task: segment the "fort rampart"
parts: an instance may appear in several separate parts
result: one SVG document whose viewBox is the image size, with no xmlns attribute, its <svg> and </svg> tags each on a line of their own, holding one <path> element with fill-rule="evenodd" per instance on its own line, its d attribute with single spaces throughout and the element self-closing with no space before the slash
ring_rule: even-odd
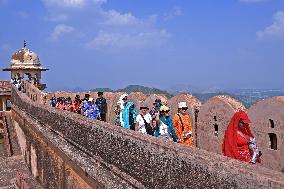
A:
<svg viewBox="0 0 284 189">
<path fill-rule="evenodd" d="M 106 123 L 86 118 L 80 115 L 59 110 L 43 105 L 45 97 L 36 91 L 30 91 L 26 87 L 24 93 L 17 91 L 13 86 L 12 91 L 13 104 L 12 113 L 22 153 L 25 157 L 25 160 L 31 171 L 44 188 L 284 188 L 284 174 L 258 165 L 252 165 L 227 158 L 219 154 L 219 148 L 204 148 L 205 143 L 196 144 L 210 152 L 197 148 L 191 148 L 172 142 L 166 142 L 151 136 L 144 135 Z M 211 119 L 215 121 L 197 121 L 197 141 L 201 140 L 200 136 L 209 138 L 203 138 L 211 145 L 211 135 L 216 137 L 215 119 L 218 126 L 218 139 L 212 145 L 221 146 L 221 139 L 228 120 L 234 111 L 242 107 L 233 100 L 225 97 L 216 97 L 216 100 L 211 100 L 216 108 L 202 104 L 198 118 Z M 180 100 L 175 99 L 171 109 L 175 109 L 175 102 Z M 196 119 L 192 119 L 193 124 Z"/>
<path fill-rule="evenodd" d="M 247 112 L 251 118 L 251 128 L 256 137 L 259 146 L 263 153 L 261 165 L 277 171 L 284 172 L 284 132 L 283 128 L 284 122 L 283 114 L 284 110 L 284 97 L 276 97 L 263 100 L 254 105 L 248 109 L 240 102 L 233 98 L 228 96 L 216 96 L 209 99 L 203 104 L 195 97 L 189 94 L 180 94 L 168 99 L 162 95 L 154 95 L 146 96 L 140 93 L 132 93 L 128 96 L 130 100 L 135 102 L 138 108 L 142 103 L 147 105 L 151 108 L 153 103 L 156 98 L 161 98 L 163 102 L 167 104 L 171 109 L 171 114 L 172 116 L 177 112 L 178 102 L 185 101 L 188 105 L 195 138 L 194 142 L 197 147 L 215 153 L 222 154 L 221 144 L 222 144 L 225 131 L 233 114 L 239 110 L 243 110 Z M 110 124 L 113 123 L 115 116 L 113 109 L 122 93 L 106 93 L 105 96 L 108 102 L 108 112 L 107 119 Z M 62 97 L 75 97 L 75 93 L 61 92 L 49 93 L 47 99 L 51 98 L 51 96 Z M 87 92 L 95 99 L 97 96 L 96 92 Z M 79 93 L 82 98 L 86 92 Z"/>
</svg>

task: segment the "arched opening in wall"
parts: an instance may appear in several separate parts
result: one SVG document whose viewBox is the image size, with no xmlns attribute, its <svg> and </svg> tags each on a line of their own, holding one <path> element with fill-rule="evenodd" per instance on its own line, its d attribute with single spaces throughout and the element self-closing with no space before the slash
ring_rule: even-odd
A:
<svg viewBox="0 0 284 189">
<path fill-rule="evenodd" d="M 39 74 L 35 74 L 34 81 L 36 85 L 39 84 L 39 77 L 40 79 Z"/>
<path fill-rule="evenodd" d="M 277 137 L 275 133 L 269 133 L 269 145 L 270 149 L 277 150 Z"/>
<path fill-rule="evenodd" d="M 17 72 L 15 77 L 16 81 L 20 80 L 21 79 L 21 75 L 18 73 Z"/>
<path fill-rule="evenodd" d="M 11 109 L 11 103 L 10 99 L 7 99 L 6 102 L 6 111 L 10 111 Z"/>
<path fill-rule="evenodd" d="M 23 79 L 27 81 L 31 81 L 31 74 L 27 73 L 26 74 L 25 72 L 24 77 Z"/>
<path fill-rule="evenodd" d="M 214 136 L 218 137 L 218 124 L 215 123 L 214 126 Z"/>
<path fill-rule="evenodd" d="M 217 121 L 217 116 L 214 116 L 214 121 Z"/>
<path fill-rule="evenodd" d="M 270 125 L 271 128 L 275 128 L 275 125 L 273 120 L 271 119 L 269 119 Z"/>
<path fill-rule="evenodd" d="M 0 122 L 0 146 L 3 142 L 4 144 L 4 126 L 2 122 Z"/>
</svg>

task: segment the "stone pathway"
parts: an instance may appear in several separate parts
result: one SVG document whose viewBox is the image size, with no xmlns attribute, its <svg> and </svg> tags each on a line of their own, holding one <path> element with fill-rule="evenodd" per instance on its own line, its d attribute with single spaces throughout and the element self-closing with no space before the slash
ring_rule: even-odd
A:
<svg viewBox="0 0 284 189">
<path fill-rule="evenodd" d="M 1 143 L 1 141 L 0 141 L 0 157 L 6 157 L 6 151 L 4 147 L 4 144 L 3 143 Z M 4 142 L 4 141 L 3 141 Z"/>
<path fill-rule="evenodd" d="M 17 173 L 21 173 L 27 176 L 27 179 L 31 189 L 36 188 L 41 188 L 40 186 L 34 179 L 27 167 L 22 156 L 16 156 L 8 157 L 3 154 L 4 150 L 2 143 L 1 145 L 0 143 L 0 189 L 12 189 L 17 188 L 15 184 L 16 184 L 16 177 Z"/>
</svg>

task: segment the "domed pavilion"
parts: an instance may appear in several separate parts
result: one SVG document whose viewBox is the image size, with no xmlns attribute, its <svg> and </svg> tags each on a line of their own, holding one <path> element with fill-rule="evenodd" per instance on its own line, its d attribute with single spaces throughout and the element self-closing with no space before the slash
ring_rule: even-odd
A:
<svg viewBox="0 0 284 189">
<path fill-rule="evenodd" d="M 28 76 L 28 81 L 29 81 L 36 86 L 41 90 L 45 90 L 46 86 L 45 84 L 41 84 L 40 80 L 41 78 L 41 72 L 49 70 L 50 69 L 44 68 L 42 67 L 39 58 L 36 53 L 35 53 L 26 47 L 26 41 L 23 48 L 13 54 L 11 58 L 11 63 L 10 67 L 3 69 L 3 71 L 10 71 L 11 73 L 11 79 L 14 80 L 20 80 L 25 78 L 25 76 Z"/>
</svg>

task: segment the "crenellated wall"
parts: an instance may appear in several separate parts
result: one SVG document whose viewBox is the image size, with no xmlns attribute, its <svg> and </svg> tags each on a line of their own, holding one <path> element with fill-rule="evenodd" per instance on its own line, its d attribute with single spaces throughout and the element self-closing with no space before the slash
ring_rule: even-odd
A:
<svg viewBox="0 0 284 189">
<path fill-rule="evenodd" d="M 62 111 L 33 102 L 23 93 L 16 91 L 14 87 L 12 92 L 13 100 L 12 112 L 21 147 L 27 163 L 33 173 L 44 188 L 96 188 L 150 188 L 284 188 L 284 174 L 256 165 L 252 165 L 227 158 L 223 156 L 196 148 L 191 148 L 172 142 L 166 142 L 159 139 L 98 121 L 89 119 L 77 114 Z M 199 119 L 206 114 L 220 118 L 220 125 L 226 125 L 226 120 L 230 119 L 231 114 L 239 108 L 244 108 L 241 104 L 228 97 L 215 97 L 211 99 L 201 107 Z M 210 133 L 211 131 L 206 129 L 198 131 L 198 137 L 201 137 L 201 132 Z M 211 108 L 210 104 L 215 104 L 216 108 Z M 205 138 L 209 145 L 213 142 Z M 212 124 L 208 121 L 204 127 Z M 208 149 L 215 152 L 216 149 Z"/>
<path fill-rule="evenodd" d="M 46 105 L 50 102 L 49 101 L 47 98 L 47 94 L 38 89 L 37 87 L 33 85 L 29 82 L 25 80 L 21 80 L 23 89 L 22 89 L 31 100 L 39 104 L 43 104 Z"/>
<path fill-rule="evenodd" d="M 251 126 L 258 141 L 258 144 L 262 151 L 263 152 L 262 161 L 263 166 L 270 168 L 274 170 L 280 171 L 284 173 L 284 97 L 273 97 L 259 102 L 251 107 L 248 111 L 249 116 L 252 122 Z"/>
<path fill-rule="evenodd" d="M 215 96 L 206 101 L 201 107 L 198 117 L 197 138 L 197 147 L 213 152 L 220 154 L 222 154 L 222 149 L 221 147 L 226 129 L 234 113 L 240 110 L 245 110 L 245 107 L 241 103 L 234 99 L 228 96 Z"/>
<path fill-rule="evenodd" d="M 283 101 L 283 97 L 276 97 L 259 102 L 247 110 L 242 103 L 228 96 L 216 96 L 209 99 L 203 104 L 195 97 L 189 94 L 183 94 L 177 95 L 169 99 L 162 95 L 158 95 L 154 94 L 149 96 L 148 97 L 140 93 L 133 93 L 129 95 L 131 101 L 136 102 L 138 109 L 142 103 L 150 108 L 153 107 L 153 102 L 158 98 L 162 99 L 163 103 L 167 104 L 171 109 L 171 116 L 174 116 L 177 111 L 178 106 L 178 102 L 186 101 L 189 107 L 189 112 L 193 127 L 195 145 L 199 148 L 202 149 L 219 154 L 222 154 L 221 146 L 223 141 L 224 134 L 231 118 L 236 111 L 243 110 L 248 112 L 252 122 L 251 126 L 258 142 L 259 147 L 263 153 L 261 165 L 279 171 L 284 172 L 284 158 L 284 148 L 282 145 L 284 141 L 284 130 L 282 128 L 284 110 Z M 108 107 L 109 111 L 108 116 L 108 122 L 112 125 L 115 115 L 113 109 L 120 96 L 124 93 L 107 93 Z M 271 148 L 271 142 L 276 143 L 277 149 L 273 146 Z M 275 128 L 272 128 L 271 124 L 273 124 Z M 68 95 L 72 96 L 70 92 Z M 200 112 L 197 114 L 196 110 Z"/>
</svg>

